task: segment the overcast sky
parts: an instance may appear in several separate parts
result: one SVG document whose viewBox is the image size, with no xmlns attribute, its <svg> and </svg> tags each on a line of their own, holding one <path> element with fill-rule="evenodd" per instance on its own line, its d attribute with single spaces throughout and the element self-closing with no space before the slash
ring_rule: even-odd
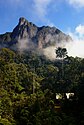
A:
<svg viewBox="0 0 84 125">
<path fill-rule="evenodd" d="M 84 0 L 0 0 L 0 34 L 7 32 L 9 32 L 13 30 L 13 28 L 17 25 L 19 17 L 24 17 L 30 22 L 32 22 L 38 26 L 48 25 L 57 27 L 58 28 L 64 32 L 70 31 L 78 33 L 80 35 L 84 35 Z"/>
</svg>

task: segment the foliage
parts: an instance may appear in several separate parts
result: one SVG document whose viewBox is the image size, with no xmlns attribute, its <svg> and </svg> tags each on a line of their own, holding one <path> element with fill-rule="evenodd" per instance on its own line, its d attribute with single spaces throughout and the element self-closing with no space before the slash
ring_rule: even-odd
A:
<svg viewBox="0 0 84 125">
<path fill-rule="evenodd" d="M 62 58 L 66 57 L 67 53 L 67 52 L 66 48 L 64 48 L 58 47 L 56 50 L 56 57 Z"/>
<path fill-rule="evenodd" d="M 64 75 L 62 78 L 60 74 L 62 73 L 61 62 L 60 60 L 56 60 L 53 62 L 47 59 L 43 56 L 38 56 L 36 53 L 32 52 L 27 52 L 23 53 L 15 52 L 9 49 L 5 48 L 1 49 L 0 50 L 0 124 L 3 125 L 56 125 L 83 125 L 84 121 L 84 90 L 84 59 L 69 57 L 64 58 L 64 62 L 63 69 Z M 67 92 L 71 92 L 75 93 L 75 95 L 72 99 L 68 100 L 67 100 L 65 96 L 63 100 L 56 100 L 56 93 L 60 93 L 64 94 Z M 63 57 L 67 54 L 65 48 L 63 51 Z M 34 91 L 33 93 L 33 89 L 34 87 Z"/>
</svg>

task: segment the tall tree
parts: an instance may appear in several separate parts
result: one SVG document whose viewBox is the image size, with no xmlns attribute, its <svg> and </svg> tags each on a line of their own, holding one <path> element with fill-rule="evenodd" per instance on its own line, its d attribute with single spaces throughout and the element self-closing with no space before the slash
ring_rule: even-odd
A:
<svg viewBox="0 0 84 125">
<path fill-rule="evenodd" d="M 62 61 L 62 78 L 64 75 L 64 59 L 67 55 L 67 49 L 65 48 L 58 47 L 56 50 L 56 58 L 60 58 Z"/>
<path fill-rule="evenodd" d="M 56 50 L 56 57 L 58 57 L 62 59 L 64 59 L 67 55 L 67 49 L 65 48 L 58 47 Z"/>
</svg>

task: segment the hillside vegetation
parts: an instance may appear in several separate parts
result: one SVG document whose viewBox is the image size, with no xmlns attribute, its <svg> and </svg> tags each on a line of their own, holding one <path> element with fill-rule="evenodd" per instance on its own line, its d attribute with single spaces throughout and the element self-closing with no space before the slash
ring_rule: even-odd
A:
<svg viewBox="0 0 84 125">
<path fill-rule="evenodd" d="M 79 58 L 67 57 L 64 60 L 63 65 L 63 76 L 62 73 L 62 62 L 59 60 L 51 61 L 45 58 L 45 56 L 39 56 L 33 52 L 27 52 L 23 53 L 15 52 L 9 49 L 5 48 L 1 49 L 0 50 L 0 125 L 84 125 L 84 59 Z M 64 99 L 58 100 L 56 98 L 56 93 L 60 93 L 64 95 Z M 74 93 L 74 97 L 70 99 L 66 99 L 65 93 Z"/>
</svg>

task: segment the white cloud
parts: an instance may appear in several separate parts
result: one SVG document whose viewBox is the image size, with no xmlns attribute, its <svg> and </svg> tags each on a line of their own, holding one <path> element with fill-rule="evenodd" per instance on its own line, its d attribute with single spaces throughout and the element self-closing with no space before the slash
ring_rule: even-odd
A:
<svg viewBox="0 0 84 125">
<path fill-rule="evenodd" d="M 37 10 L 38 15 L 44 17 L 47 13 L 47 7 L 51 2 L 53 0 L 34 0 L 34 5 L 36 12 Z"/>
<path fill-rule="evenodd" d="M 48 25 L 53 26 L 54 24 L 46 17 L 48 13 L 49 8 L 50 10 L 49 5 L 51 4 L 52 5 L 55 0 L 33 0 L 34 3 L 33 6 L 34 11 L 33 9 L 35 15 L 36 15 L 38 19 Z"/>
<path fill-rule="evenodd" d="M 81 25 L 81 24 L 76 27 L 76 32 L 80 34 L 80 35 L 84 35 L 84 25 Z"/>
<path fill-rule="evenodd" d="M 51 60 L 55 60 L 56 59 L 56 55 L 55 52 L 56 46 L 52 46 L 48 47 L 44 49 L 43 50 L 44 55 L 49 59 Z"/>
<path fill-rule="evenodd" d="M 77 8 L 84 7 L 84 0 L 65 0 L 70 3 L 69 4 L 73 5 L 76 9 Z"/>
<path fill-rule="evenodd" d="M 75 31 L 73 32 L 68 32 L 68 34 L 72 37 L 73 41 L 73 42 L 68 43 L 67 42 L 66 47 L 68 51 L 68 55 L 70 56 L 77 57 L 75 56 L 79 57 L 84 58 L 84 36 L 83 38 L 84 32 L 84 26 L 80 25 L 78 25 L 75 29 Z"/>
<path fill-rule="evenodd" d="M 84 58 L 84 45 L 83 41 L 78 39 L 76 41 L 74 38 L 73 43 L 72 42 L 66 45 L 65 47 L 67 48 L 68 54 L 70 56 L 77 57 Z"/>
</svg>

